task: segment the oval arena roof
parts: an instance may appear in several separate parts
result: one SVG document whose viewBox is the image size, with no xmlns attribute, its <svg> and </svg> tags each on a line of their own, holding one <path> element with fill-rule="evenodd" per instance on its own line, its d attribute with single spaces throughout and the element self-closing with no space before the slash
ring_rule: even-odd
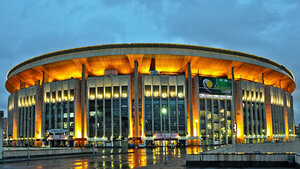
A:
<svg viewBox="0 0 300 169">
<path fill-rule="evenodd" d="M 44 71 L 46 82 L 49 82 L 81 77 L 81 68 L 84 63 L 88 76 L 103 76 L 105 70 L 113 69 L 117 69 L 120 74 L 131 74 L 134 70 L 134 61 L 138 61 L 138 71 L 142 74 L 149 74 L 151 62 L 155 61 L 156 70 L 162 74 L 176 74 L 184 73 L 187 67 L 187 63 L 191 62 L 191 70 L 193 76 L 198 74 L 203 76 L 226 77 L 231 78 L 231 71 L 234 66 L 235 78 L 262 83 L 262 74 L 264 74 L 264 84 L 277 87 L 292 93 L 296 87 L 293 74 L 285 67 L 275 62 L 268 59 L 245 53 L 234 51 L 208 47 L 176 44 L 144 43 L 131 43 L 127 44 L 113 44 L 76 48 L 58 51 L 42 55 L 25 61 L 17 65 L 9 71 L 7 75 L 6 88 L 11 94 L 20 89 L 20 80 L 27 87 L 34 85 L 36 81 L 41 80 Z"/>
</svg>

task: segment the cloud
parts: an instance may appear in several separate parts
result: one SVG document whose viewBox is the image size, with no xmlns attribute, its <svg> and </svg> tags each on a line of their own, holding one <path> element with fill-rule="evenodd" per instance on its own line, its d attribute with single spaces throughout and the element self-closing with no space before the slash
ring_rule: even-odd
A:
<svg viewBox="0 0 300 169">
<path fill-rule="evenodd" d="M 110 43 L 156 42 L 165 43 L 180 43 L 209 46 L 241 51 L 262 56 L 282 64 L 288 68 L 295 74 L 296 84 L 300 84 L 300 72 L 298 55 L 300 51 L 299 45 L 300 33 L 300 2 L 295 0 L 282 1 L 278 0 L 235 0 L 231 1 L 209 0 L 199 1 L 195 0 L 185 1 L 180 0 L 126 1 L 119 0 L 101 1 L 93 0 L 88 3 L 77 0 L 71 1 L 37 1 L 29 0 L 20 2 L 12 1 L 2 2 L 0 8 L 0 18 L 1 22 L 0 33 L 0 91 L 2 95 L 0 99 L 0 109 L 6 109 L 8 94 L 4 86 L 6 72 L 15 65 L 27 59 L 46 53 L 69 48 Z M 294 104 L 296 123 L 300 123 L 300 114 L 296 113 L 300 110 L 300 89 L 297 88 L 294 93 Z"/>
</svg>

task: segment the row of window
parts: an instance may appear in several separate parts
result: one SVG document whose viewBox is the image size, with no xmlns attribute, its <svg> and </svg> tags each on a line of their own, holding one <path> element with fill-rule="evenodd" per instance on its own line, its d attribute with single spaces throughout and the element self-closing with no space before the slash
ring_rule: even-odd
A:
<svg viewBox="0 0 300 169">
<path fill-rule="evenodd" d="M 68 101 L 70 102 L 64 101 L 61 103 L 46 103 L 45 106 L 45 129 L 46 131 L 50 129 L 68 129 L 70 133 L 69 132 L 70 136 L 74 136 L 75 122 L 75 120 L 74 101 Z"/>
<path fill-rule="evenodd" d="M 107 87 L 100 87 L 94 88 L 96 87 L 90 87 L 89 90 L 89 94 L 88 98 L 91 100 L 97 99 L 101 99 L 105 98 L 106 99 L 115 98 L 119 98 L 121 94 L 122 99 L 127 97 L 128 90 L 128 86 L 112 86 L 114 87 L 109 86 Z"/>
<path fill-rule="evenodd" d="M 200 131 L 202 139 L 206 141 L 208 145 L 209 144 L 214 144 L 214 142 L 218 142 L 222 144 L 228 144 L 232 143 L 232 135 L 231 104 L 231 100 L 212 99 L 208 99 L 200 98 L 200 119 L 199 123 Z"/>
<path fill-rule="evenodd" d="M 88 124 L 88 137 L 105 137 L 109 138 L 113 135 L 113 138 L 126 137 L 128 136 L 129 128 L 129 110 L 128 99 L 126 98 L 122 98 L 121 101 L 119 99 L 105 100 L 101 99 L 93 100 L 89 100 L 88 105 L 89 103 Z"/>
<path fill-rule="evenodd" d="M 145 85 L 145 90 L 144 88 L 145 96 L 148 97 L 152 97 L 150 96 L 157 97 L 161 97 L 165 98 L 170 96 L 171 97 L 178 97 L 183 98 L 184 96 L 184 87 L 183 85 L 179 86 L 178 85 L 176 89 L 176 86 L 157 85 L 153 85 L 153 87 L 150 86 L 152 85 Z"/>
<path fill-rule="evenodd" d="M 21 126 L 17 128 L 18 137 L 23 138 L 30 138 L 34 137 L 35 131 L 35 106 L 31 106 L 27 107 L 20 107 L 18 113 L 18 126 Z"/>
<path fill-rule="evenodd" d="M 58 91 L 46 92 L 45 102 L 47 103 L 52 102 L 52 103 L 64 101 L 73 101 L 74 99 L 74 89 L 69 89 L 71 90 L 66 90 L 60 91 L 60 90 Z"/>
<path fill-rule="evenodd" d="M 179 133 L 180 136 L 184 136 L 186 135 L 185 128 L 186 125 L 185 120 L 186 122 L 185 115 L 185 106 L 184 99 L 182 98 L 177 99 L 173 98 L 167 99 L 168 98 L 157 99 L 145 98 L 145 132 L 146 136 L 153 136 L 154 133 L 167 132 L 174 132 Z"/>
</svg>

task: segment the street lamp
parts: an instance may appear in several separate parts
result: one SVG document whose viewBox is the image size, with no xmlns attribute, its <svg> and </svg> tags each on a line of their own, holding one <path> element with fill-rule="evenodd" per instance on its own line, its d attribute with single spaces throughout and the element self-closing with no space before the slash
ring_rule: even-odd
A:
<svg viewBox="0 0 300 169">
<path fill-rule="evenodd" d="M 164 162 L 166 165 L 167 161 L 166 146 L 166 136 L 165 133 L 166 135 L 165 128 L 166 128 L 165 124 L 166 122 L 165 121 L 165 117 L 167 113 L 167 109 L 166 108 L 162 108 L 161 112 L 162 112 L 164 119 L 164 146 L 165 150 L 164 155 Z"/>
</svg>

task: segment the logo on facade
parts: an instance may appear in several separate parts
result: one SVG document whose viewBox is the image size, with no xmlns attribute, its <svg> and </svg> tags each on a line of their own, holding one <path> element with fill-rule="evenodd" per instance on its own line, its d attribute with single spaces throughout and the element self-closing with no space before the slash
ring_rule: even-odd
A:
<svg viewBox="0 0 300 169">
<path fill-rule="evenodd" d="M 218 95 L 231 95 L 231 79 L 221 78 L 205 77 L 199 76 L 199 93 Z"/>
</svg>

